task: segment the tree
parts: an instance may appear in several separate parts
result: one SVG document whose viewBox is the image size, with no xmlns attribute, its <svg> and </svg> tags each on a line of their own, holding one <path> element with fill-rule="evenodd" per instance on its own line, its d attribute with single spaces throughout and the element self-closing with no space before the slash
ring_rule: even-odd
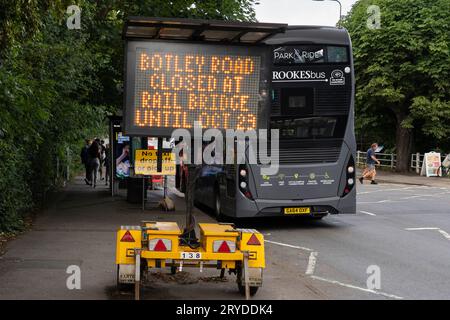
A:
<svg viewBox="0 0 450 320">
<path fill-rule="evenodd" d="M 383 128 L 385 121 L 381 121 L 382 116 L 392 118 L 395 124 L 395 145 L 397 156 L 397 171 L 407 171 L 414 133 L 424 136 L 429 141 L 444 141 L 450 134 L 450 53 L 450 17 L 449 12 L 450 0 L 359 0 L 342 23 L 348 30 L 352 38 L 355 64 L 356 84 L 356 109 L 357 127 L 364 123 L 366 127 L 375 124 Z M 376 5 L 380 8 L 381 18 L 381 25 L 379 29 L 367 27 L 367 22 L 370 17 L 369 5 Z M 429 143 L 429 147 L 435 147 L 436 143 Z"/>
<path fill-rule="evenodd" d="M 201 1 L 187 0 L 80 0 L 76 2 L 81 10 L 81 30 L 70 30 L 66 27 L 67 7 L 74 2 L 70 0 L 0 0 L 0 223 L 0 231 L 16 231 L 23 226 L 22 214 L 45 200 L 46 191 L 56 187 L 56 158 L 60 161 L 61 167 L 68 165 L 75 167 L 78 162 L 78 155 L 84 139 L 105 135 L 106 129 L 105 116 L 122 108 L 123 94 L 117 89 L 123 83 L 123 41 L 121 37 L 124 20 L 127 16 L 136 15 L 235 20 L 254 20 L 253 0 L 205 0 Z M 66 157 L 67 153 L 72 154 L 72 158 Z"/>
</svg>

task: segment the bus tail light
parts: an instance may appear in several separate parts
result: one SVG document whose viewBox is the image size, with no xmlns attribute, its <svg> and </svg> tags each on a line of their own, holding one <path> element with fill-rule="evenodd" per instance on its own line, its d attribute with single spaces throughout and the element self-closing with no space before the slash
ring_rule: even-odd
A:
<svg viewBox="0 0 450 320">
<path fill-rule="evenodd" d="M 240 191 L 244 194 L 244 196 L 248 198 L 249 199 L 253 200 L 253 197 L 248 187 L 248 170 L 246 166 L 241 164 L 239 167 L 239 174 L 238 183 Z"/>
<path fill-rule="evenodd" d="M 218 253 L 234 253 L 236 250 L 236 243 L 232 241 L 228 240 L 215 240 L 213 243 L 213 252 Z"/>
<path fill-rule="evenodd" d="M 342 196 L 344 196 L 348 194 L 353 188 L 355 184 L 355 165 L 354 161 L 353 156 L 350 156 L 350 158 L 346 167 L 346 183 Z"/>
<path fill-rule="evenodd" d="M 168 239 L 162 239 L 156 238 L 158 239 L 150 239 L 149 242 L 149 250 L 152 251 L 171 251 L 172 247 L 172 241 Z"/>
</svg>

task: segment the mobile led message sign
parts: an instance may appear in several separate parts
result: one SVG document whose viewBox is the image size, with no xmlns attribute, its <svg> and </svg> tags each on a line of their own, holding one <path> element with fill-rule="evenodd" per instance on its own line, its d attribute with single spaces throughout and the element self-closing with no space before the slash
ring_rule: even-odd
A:
<svg viewBox="0 0 450 320">
<path fill-rule="evenodd" d="M 173 130 L 178 128 L 193 129 L 195 120 L 200 122 L 203 128 L 246 130 L 267 127 L 269 105 L 268 94 L 271 71 L 271 52 L 269 47 L 262 45 L 254 46 L 222 45 L 202 43 L 179 43 L 163 41 L 127 41 L 127 58 L 126 99 L 124 117 L 126 135 L 170 136 Z"/>
</svg>

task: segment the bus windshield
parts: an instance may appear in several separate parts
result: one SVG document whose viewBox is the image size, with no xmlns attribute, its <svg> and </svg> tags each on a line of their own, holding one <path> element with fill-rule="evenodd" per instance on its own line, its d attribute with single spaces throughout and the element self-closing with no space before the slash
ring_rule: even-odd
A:
<svg viewBox="0 0 450 320">
<path fill-rule="evenodd" d="M 281 119 L 272 119 L 271 124 L 271 129 L 279 129 L 280 140 L 289 139 L 307 139 L 330 138 L 342 138 L 344 134 L 345 124 L 345 117 L 333 116 L 328 116 L 324 117 L 295 118 Z"/>
</svg>

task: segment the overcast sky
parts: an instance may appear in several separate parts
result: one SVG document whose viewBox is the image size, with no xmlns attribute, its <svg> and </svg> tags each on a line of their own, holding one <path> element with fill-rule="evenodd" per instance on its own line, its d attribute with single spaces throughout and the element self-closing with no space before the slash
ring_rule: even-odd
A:
<svg viewBox="0 0 450 320">
<path fill-rule="evenodd" d="M 287 23 L 290 25 L 314 25 L 335 26 L 339 18 L 339 5 L 337 2 L 328 0 L 323 1 L 303 0 L 259 0 L 260 4 L 255 6 L 256 17 L 259 22 Z M 340 0 L 342 7 L 342 14 L 345 15 L 351 8 L 351 6 L 358 0 Z"/>
</svg>

